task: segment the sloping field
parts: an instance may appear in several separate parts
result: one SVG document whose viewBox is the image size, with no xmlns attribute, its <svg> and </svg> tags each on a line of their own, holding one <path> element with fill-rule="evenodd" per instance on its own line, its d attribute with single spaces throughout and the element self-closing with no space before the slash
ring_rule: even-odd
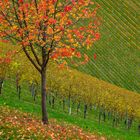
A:
<svg viewBox="0 0 140 140">
<path fill-rule="evenodd" d="M 40 114 L 41 110 L 40 101 L 40 93 L 37 94 L 37 96 L 36 101 L 34 101 L 32 96 L 27 85 L 22 85 L 21 100 L 18 99 L 18 96 L 16 92 L 15 86 L 15 81 L 9 79 L 5 81 L 2 94 L 0 97 L 0 119 L 3 118 L 3 119 L 0 123 L 2 123 L 2 125 L 0 125 L 0 132 L 2 132 L 4 128 L 5 129 L 4 133 L 1 133 L 2 138 L 7 138 L 8 136 L 12 139 L 14 136 L 15 140 L 18 135 L 21 138 L 25 133 L 25 137 L 28 136 L 28 138 L 34 138 L 34 136 L 38 138 L 39 139 L 38 137 L 44 137 L 50 135 L 47 133 L 43 134 L 45 135 L 40 135 L 40 131 L 37 133 L 34 132 L 34 128 L 37 131 L 40 126 L 42 129 L 41 125 L 36 126 L 39 122 L 41 123 Z M 94 133 L 92 133 L 94 137 L 95 133 L 95 138 L 99 136 L 100 137 L 105 137 L 109 140 L 117 139 L 130 140 L 139 140 L 139 136 L 137 128 L 138 125 L 136 121 L 134 121 L 132 126 L 130 130 L 126 129 L 126 127 L 123 120 L 115 127 L 113 127 L 112 122 L 113 122 L 111 117 L 109 120 L 107 118 L 105 123 L 102 119 L 100 126 L 98 120 L 98 110 L 97 112 L 93 109 L 92 111 L 88 110 L 87 118 L 85 120 L 83 117 L 83 113 L 84 109 L 82 107 L 82 103 L 78 114 L 76 112 L 76 107 L 72 106 L 72 114 L 68 115 L 67 109 L 68 109 L 66 104 L 66 110 L 64 111 L 61 103 L 61 106 L 60 103 L 60 98 L 57 98 L 57 100 L 55 100 L 55 106 L 53 109 L 50 105 L 48 101 L 47 102 L 49 118 L 54 118 L 59 122 L 60 126 L 62 126 L 64 122 L 64 121 L 71 124 L 72 125 L 76 125 L 80 127 L 84 130 L 87 130 Z M 8 106 L 17 110 L 20 110 L 23 112 L 28 112 L 35 115 L 39 117 L 39 121 L 37 117 L 37 119 L 31 118 L 29 113 L 29 117 L 25 118 L 24 113 L 23 115 L 17 111 L 15 114 L 13 110 L 9 111 L 11 112 L 10 114 L 8 110 L 1 109 L 5 106 Z M 128 92 L 124 93 L 121 93 L 121 89 L 118 88 L 119 93 L 127 97 L 123 97 L 129 102 L 132 98 L 134 100 L 137 106 L 138 106 L 136 100 L 137 99 L 138 99 L 140 95 L 135 93 Z M 23 123 L 23 127 L 21 127 L 21 129 L 18 129 L 21 125 L 20 121 L 22 121 L 25 120 L 25 123 Z M 73 134 L 73 130 L 72 129 L 71 136 L 76 136 L 74 135 L 80 136 L 77 133 Z M 13 123 L 17 124 L 19 124 L 16 128 L 14 128 Z M 50 128 L 52 128 L 52 124 L 54 124 L 51 120 L 50 122 Z M 56 128 L 56 133 L 54 134 L 59 134 L 62 132 L 57 132 L 57 125 Z M 30 129 L 30 124 L 35 127 Z M 24 129 L 25 124 L 28 129 L 30 130 Z M 63 133 L 61 138 L 68 135 L 63 135 Z M 110 86 L 110 84 L 107 84 L 106 87 Z M 115 98 L 114 103 L 118 100 Z M 109 101 L 106 97 L 105 101 Z M 83 133 L 87 136 L 89 134 L 85 133 Z M 64 127 L 68 129 L 69 131 L 69 127 Z M 55 129 L 54 128 L 51 132 L 53 131 L 53 133 Z M 9 120 L 9 122 L 7 118 L 8 116 Z M 18 131 L 16 133 L 16 130 L 20 130 Z M 123 96 L 119 96 L 119 98 L 121 97 Z M 7 124 L 5 121 L 7 120 Z M 28 121 L 27 125 L 26 121 Z M 97 85 L 99 82 L 98 80 Z M 118 95 L 117 92 L 116 95 Z M 13 120 L 12 122 L 10 121 Z"/>
<path fill-rule="evenodd" d="M 102 37 L 88 53 L 91 58 L 91 61 L 87 64 L 83 66 L 77 67 L 78 70 L 85 72 L 100 79 L 116 85 L 129 90 L 140 93 L 140 47 L 138 37 L 138 21 L 139 23 L 138 15 L 139 5 L 138 0 L 119 0 L 115 1 L 109 0 L 108 1 L 104 0 L 95 0 L 100 4 L 101 8 L 99 10 L 99 15 L 102 19 L 101 32 Z M 97 58 L 95 61 L 93 58 L 93 54 L 95 53 L 97 54 Z"/>
</svg>

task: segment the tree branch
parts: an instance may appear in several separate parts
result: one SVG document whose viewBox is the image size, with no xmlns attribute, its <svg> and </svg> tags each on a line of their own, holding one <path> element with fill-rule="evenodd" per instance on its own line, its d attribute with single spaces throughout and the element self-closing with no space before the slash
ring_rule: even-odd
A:
<svg viewBox="0 0 140 140">
<path fill-rule="evenodd" d="M 36 64 L 29 54 L 24 45 L 22 45 L 23 50 L 30 61 L 39 72 L 41 72 L 41 70 Z M 12 0 L 13 4 L 13 6 L 15 14 L 16 17 L 20 28 L 22 29 L 22 24 L 19 18 L 15 7 L 14 0 Z M 22 35 L 21 37 L 22 41 L 24 38 Z M 26 24 L 26 20 L 24 23 Z M 19 5 L 18 4 L 18 6 L 19 6 Z"/>
<path fill-rule="evenodd" d="M 31 57 L 28 52 L 24 46 L 22 46 L 23 50 L 30 61 L 39 72 L 41 73 L 41 69 L 36 65 L 34 61 Z"/>
<path fill-rule="evenodd" d="M 33 54 L 39 66 L 40 65 L 41 66 L 43 64 L 41 64 L 37 55 L 35 51 L 32 43 L 30 39 L 29 38 L 29 31 L 27 30 L 28 26 L 26 21 L 25 18 L 25 14 L 23 10 L 23 12 L 24 24 L 26 28 L 27 32 L 27 35 L 29 42 L 30 47 Z"/>
</svg>

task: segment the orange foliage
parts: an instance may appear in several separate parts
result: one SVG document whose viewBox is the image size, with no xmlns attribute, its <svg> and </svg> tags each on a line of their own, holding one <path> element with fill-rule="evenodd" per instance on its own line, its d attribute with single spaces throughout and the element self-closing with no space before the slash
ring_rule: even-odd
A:
<svg viewBox="0 0 140 140">
<path fill-rule="evenodd" d="M 0 0 L 0 23 L 1 21 L 0 28 L 0 38 L 7 40 L 9 38 L 16 41 L 18 44 L 27 49 L 23 49 L 27 52 L 29 47 L 34 55 L 36 48 L 41 47 L 45 47 L 47 54 L 52 54 L 46 56 L 51 56 L 52 59 L 66 58 L 66 57 L 70 58 L 73 56 L 77 56 L 77 58 L 81 58 L 81 54 L 75 50 L 81 47 L 87 47 L 88 49 L 93 46 L 96 41 L 100 39 L 100 35 L 98 26 L 100 25 L 100 19 L 96 15 L 97 11 L 100 7 L 97 3 L 90 0 L 78 0 L 64 1 L 52 0 L 46 1 L 42 0 L 38 1 L 29 1 L 19 0 L 16 2 L 9 0 Z M 89 60 L 88 59 L 85 54 L 85 61 Z"/>
</svg>

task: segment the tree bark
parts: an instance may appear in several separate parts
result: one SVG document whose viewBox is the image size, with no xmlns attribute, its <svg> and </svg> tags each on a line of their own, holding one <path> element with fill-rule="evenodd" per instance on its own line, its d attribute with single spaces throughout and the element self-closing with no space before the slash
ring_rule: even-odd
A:
<svg viewBox="0 0 140 140">
<path fill-rule="evenodd" d="M 47 97 L 46 90 L 46 69 L 43 69 L 41 73 L 41 98 L 42 112 L 42 120 L 43 124 L 48 124 L 49 122 L 48 121 L 48 117 L 46 105 L 46 95 Z"/>
<path fill-rule="evenodd" d="M 0 94 L 2 94 L 3 81 L 5 80 L 1 79 L 0 80 Z"/>
</svg>

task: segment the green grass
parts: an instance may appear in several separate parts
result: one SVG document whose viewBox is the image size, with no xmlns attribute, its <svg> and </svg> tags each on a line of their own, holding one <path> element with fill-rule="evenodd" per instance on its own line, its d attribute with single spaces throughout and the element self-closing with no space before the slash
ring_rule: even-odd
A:
<svg viewBox="0 0 140 140">
<path fill-rule="evenodd" d="M 139 136 L 137 132 L 137 127 L 135 124 L 129 132 L 123 125 L 118 126 L 120 127 L 113 128 L 111 124 L 112 123 L 108 121 L 104 123 L 102 121 L 101 125 L 98 124 L 97 117 L 93 114 L 89 112 L 88 115 L 87 119 L 83 119 L 83 115 L 81 112 L 81 115 L 77 115 L 73 113 L 72 115 L 68 115 L 68 114 L 63 112 L 59 105 L 57 105 L 59 106 L 55 108 L 57 109 L 53 109 L 49 106 L 48 105 L 49 118 L 54 118 L 61 122 L 65 121 L 71 124 L 75 124 L 75 125 L 79 126 L 85 130 L 87 130 L 96 133 L 100 135 L 104 135 L 110 139 L 115 139 L 134 140 L 139 140 Z M 41 116 L 40 100 L 38 96 L 36 103 L 34 103 L 33 99 L 31 96 L 31 95 L 27 89 L 27 86 L 22 87 L 22 89 L 21 100 L 19 100 L 17 95 L 15 91 L 15 88 L 13 82 L 6 81 L 4 85 L 3 94 L 4 95 L 0 95 L 0 105 L 7 105 L 14 108 L 21 110 L 24 112 L 29 112 L 41 117 Z"/>
<path fill-rule="evenodd" d="M 101 33 L 101 39 L 96 43 L 95 44 L 92 49 L 87 52 L 91 59 L 91 61 L 85 65 L 84 66 L 76 67 L 79 71 L 85 72 L 91 75 L 100 79 L 116 85 L 129 90 L 140 93 L 140 55 L 140 51 L 138 35 L 138 27 L 139 23 L 138 14 L 139 7 L 138 0 L 118 0 L 114 1 L 110 0 L 106 1 L 107 0 L 96 0 L 101 6 L 102 7 L 98 10 L 99 14 L 98 15 L 102 18 Z M 96 62 L 93 58 L 93 54 L 96 53 L 97 57 Z"/>
</svg>

